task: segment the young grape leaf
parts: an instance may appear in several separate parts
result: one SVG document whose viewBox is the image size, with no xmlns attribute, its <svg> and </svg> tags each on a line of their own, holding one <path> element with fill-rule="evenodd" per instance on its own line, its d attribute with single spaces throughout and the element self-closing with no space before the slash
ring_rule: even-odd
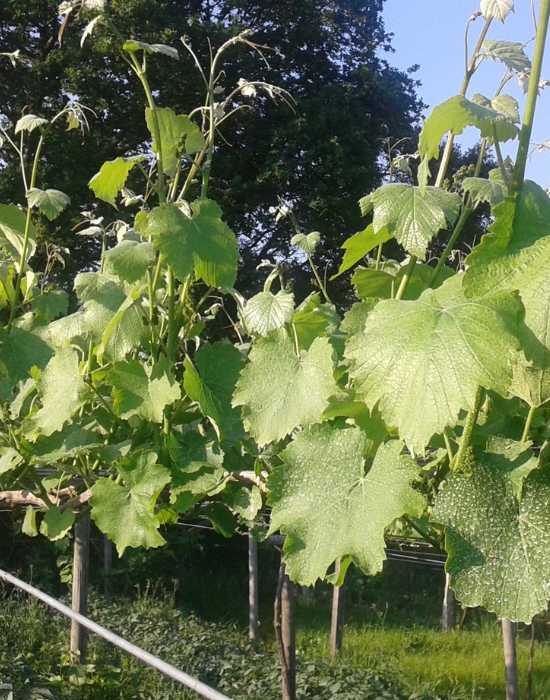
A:
<svg viewBox="0 0 550 700">
<path fill-rule="evenodd" d="M 158 423 L 163 423 L 165 408 L 179 399 L 181 395 L 180 388 L 169 375 L 166 359 L 162 357 L 153 367 L 148 366 L 137 360 L 130 360 L 116 363 L 108 373 L 108 377 L 113 386 L 113 406 L 115 411 L 120 417 L 127 419 L 136 415 L 147 421 Z"/>
<path fill-rule="evenodd" d="M 333 351 L 328 338 L 316 338 L 308 351 L 302 351 L 297 356 L 292 339 L 283 331 L 276 331 L 254 343 L 247 364 L 242 371 L 233 398 L 233 405 L 241 408 L 245 426 L 260 446 L 285 437 L 300 425 L 305 426 L 319 421 L 331 395 L 337 392 L 337 386 L 333 376 Z"/>
<path fill-rule="evenodd" d="M 33 426 L 43 435 L 48 436 L 62 429 L 64 424 L 76 413 L 86 399 L 89 391 L 81 377 L 78 354 L 75 349 L 67 348 L 58 351 L 49 362 L 42 373 L 39 384 L 39 395 L 42 406 L 32 418 Z"/>
<path fill-rule="evenodd" d="M 32 188 L 27 192 L 28 203 L 30 207 L 35 207 L 51 221 L 55 220 L 59 215 L 70 203 L 70 197 L 61 191 L 54 189 L 43 190 L 36 188 Z"/>
<path fill-rule="evenodd" d="M 147 229 L 155 247 L 160 251 L 173 269 L 176 276 L 183 281 L 194 271 L 197 278 L 212 286 L 229 288 L 233 286 L 236 278 L 238 255 L 238 245 L 235 235 L 222 220 L 222 213 L 216 202 L 206 199 L 193 202 L 192 207 L 193 214 L 190 219 L 174 205 L 168 204 L 156 208 L 150 213 Z"/>
<path fill-rule="evenodd" d="M 11 447 L 3 446 L 5 447 L 0 447 L 0 476 L 14 469 L 22 463 L 23 458 L 18 451 Z"/>
<path fill-rule="evenodd" d="M 481 0 L 480 5 L 480 10 L 484 18 L 489 19 L 496 19 L 504 22 L 507 17 L 514 9 L 514 0 Z"/>
<path fill-rule="evenodd" d="M 498 40 L 485 40 L 482 45 L 481 55 L 503 63 L 512 71 L 523 73 L 529 73 L 531 69 L 531 64 L 530 60 L 526 54 L 523 43 Z"/>
<path fill-rule="evenodd" d="M 506 116 L 512 123 L 519 123 L 521 120 L 518 101 L 513 97 L 509 95 L 499 95 L 492 99 L 490 104 L 491 104 L 492 109 Z"/>
<path fill-rule="evenodd" d="M 116 207 L 116 198 L 124 186 L 130 172 L 136 164 L 143 160 L 143 156 L 136 156 L 129 158 L 118 157 L 114 160 L 103 163 L 98 173 L 89 181 L 89 186 L 98 198 Z"/>
<path fill-rule="evenodd" d="M 396 266 L 382 264 L 381 269 L 358 267 L 352 277 L 352 283 L 359 298 L 366 301 L 373 299 L 386 299 L 394 297 L 406 272 L 406 266 Z M 417 263 L 415 266 L 404 294 L 403 299 L 417 299 L 424 290 L 429 289 L 432 283 L 434 268 L 425 264 Z M 441 271 L 435 286 L 455 273 L 452 269 L 444 266 Z"/>
<path fill-rule="evenodd" d="M 75 520 L 75 514 L 69 509 L 62 511 L 56 506 L 52 506 L 47 511 L 40 525 L 40 533 L 51 541 L 57 541 L 62 539 L 70 532 Z"/>
<path fill-rule="evenodd" d="M 36 519 L 37 512 L 31 505 L 26 508 L 24 519 L 22 525 L 22 533 L 29 537 L 35 537 L 38 535 L 38 531 Z"/>
<path fill-rule="evenodd" d="M 233 483 L 229 483 L 224 489 L 220 496 L 222 501 L 229 507 L 229 509 L 242 519 L 249 522 L 253 521 L 262 507 L 262 496 L 260 490 L 254 485 L 249 488 Z"/>
<path fill-rule="evenodd" d="M 427 187 L 421 188 L 406 184 L 389 184 L 383 186 L 360 200 L 361 211 L 364 216 L 374 210 L 372 227 L 375 234 L 384 235 L 393 235 L 409 254 L 425 259 L 428 245 L 439 230 L 452 226 L 459 214 L 461 201 L 458 195 L 435 187 Z"/>
<path fill-rule="evenodd" d="M 493 206 L 503 201 L 507 195 L 507 189 L 504 184 L 496 180 L 486 179 L 478 177 L 469 177 L 464 179 L 462 184 L 464 192 L 470 196 L 471 203 L 475 207 L 484 202 L 488 203 Z"/>
<path fill-rule="evenodd" d="M 158 531 L 159 523 L 155 513 L 155 505 L 161 491 L 170 480 L 170 472 L 158 463 L 155 452 L 144 451 L 133 454 L 117 466 L 122 484 L 102 476 L 92 487 L 91 515 L 98 528 L 114 542 L 121 557 L 125 549 L 142 547 L 151 548 L 162 546 L 165 541 Z"/>
<path fill-rule="evenodd" d="M 33 114 L 27 114 L 20 118 L 17 122 L 15 126 L 15 135 L 25 131 L 31 132 L 35 129 L 43 126 L 49 123 L 47 119 L 38 116 Z"/>
<path fill-rule="evenodd" d="M 158 43 L 152 44 L 133 39 L 124 41 L 122 49 L 132 54 L 138 51 L 143 51 L 148 54 L 152 54 L 157 53 L 165 55 L 177 60 L 180 58 L 177 49 L 167 45 Z"/>
<path fill-rule="evenodd" d="M 20 262 L 23 251 L 26 225 L 26 213 L 13 204 L 0 204 L 0 246 L 12 260 L 16 268 L 19 269 Z M 26 262 L 34 255 L 36 248 L 36 230 L 30 220 L 28 231 L 29 239 L 26 254 Z"/>
<path fill-rule="evenodd" d="M 383 229 L 375 232 L 373 224 L 369 224 L 365 229 L 351 236 L 342 244 L 341 248 L 345 251 L 342 262 L 337 273 L 330 279 L 334 279 L 350 269 L 376 247 L 390 240 L 394 235 L 387 229 Z"/>
<path fill-rule="evenodd" d="M 467 126 L 473 126 L 479 129 L 483 137 L 493 140 L 495 127 L 499 141 L 505 141 L 516 138 L 518 131 L 517 127 L 501 113 L 460 96 L 455 96 L 435 107 L 426 120 L 420 135 L 419 144 L 419 153 L 424 162 L 439 158 L 439 145 L 445 133 L 451 132 L 455 135 L 460 135 Z"/>
<path fill-rule="evenodd" d="M 153 248 L 151 243 L 126 240 L 107 251 L 104 255 L 104 268 L 107 273 L 111 272 L 120 278 L 120 279 L 129 283 L 133 283 L 143 278 L 147 270 L 152 264 L 155 258 Z"/>
<path fill-rule="evenodd" d="M 298 339 L 298 344 L 301 349 L 308 350 L 315 339 L 320 336 L 330 336 L 337 332 L 339 318 L 333 305 L 328 303 L 322 303 L 319 292 L 313 292 L 299 305 L 292 317 L 292 323 Z"/>
<path fill-rule="evenodd" d="M 518 195 L 503 202 L 494 208 L 495 220 L 489 231 L 468 257 L 467 262 L 468 267 L 464 280 L 465 293 L 469 296 L 476 297 L 499 291 L 518 290 L 525 309 L 525 322 L 528 332 L 522 332 L 522 342 L 529 364 L 521 363 L 516 365 L 514 382 L 511 390 L 534 406 L 538 406 L 550 399 L 550 318 L 547 311 L 550 306 L 550 199 L 544 190 L 534 183 L 527 181 Z"/>
<path fill-rule="evenodd" d="M 308 255 L 313 255 L 321 239 L 321 234 L 318 232 L 312 232 L 308 234 L 299 233 L 293 236 L 291 240 L 291 244 Z"/>
<path fill-rule="evenodd" d="M 513 362 L 519 348 L 517 337 L 522 318 L 522 306 L 515 294 L 502 294 L 477 300 L 466 300 L 461 287 L 462 277 L 457 275 L 435 290 L 427 290 L 415 301 L 380 301 L 367 318 L 364 331 L 348 340 L 346 355 L 351 364 L 350 373 L 356 393 L 372 408 L 377 405 L 386 424 L 397 428 L 401 437 L 414 452 L 422 452 L 433 435 L 456 423 L 460 410 L 471 410 L 479 386 L 505 394 L 511 383 Z"/>
<path fill-rule="evenodd" d="M 242 313 L 242 318 L 245 326 L 249 333 L 263 336 L 274 330 L 281 328 L 291 321 L 294 311 L 294 297 L 292 293 L 281 290 L 275 294 L 269 291 L 263 291 L 258 293 L 247 301 Z"/>
<path fill-rule="evenodd" d="M 285 536 L 284 559 L 288 575 L 300 585 L 311 585 L 325 576 L 330 565 L 339 557 L 350 556 L 365 573 L 374 574 L 380 571 L 385 557 L 384 530 L 397 518 L 407 513 L 416 516 L 421 515 L 425 505 L 424 498 L 410 486 L 419 474 L 413 460 L 402 454 L 403 444 L 399 441 L 391 441 L 380 447 L 369 472 L 365 474 L 364 454 L 366 439 L 361 430 L 355 427 L 340 428 L 330 423 L 306 429 L 297 435 L 281 455 L 282 465 L 274 469 L 269 478 L 269 502 L 272 507 L 270 533 L 280 530 Z"/>
<path fill-rule="evenodd" d="M 170 108 L 157 108 L 153 110 L 147 107 L 145 111 L 146 123 L 152 137 L 152 148 L 155 154 L 162 159 L 164 173 L 173 177 L 177 171 L 179 155 L 182 150 L 189 154 L 195 153 L 203 148 L 205 144 L 202 134 L 198 126 L 190 120 L 188 116 L 183 114 L 177 114 Z M 156 132 L 155 118 L 160 132 L 160 145 L 154 136 Z"/>
<path fill-rule="evenodd" d="M 533 460 L 532 453 L 522 445 L 517 451 L 506 446 L 476 454 L 471 475 L 453 473 L 442 487 L 436 499 L 433 515 L 434 519 L 447 527 L 446 546 L 448 553 L 447 571 L 451 574 L 452 587 L 461 603 L 468 607 L 483 607 L 501 617 L 529 623 L 534 615 L 546 609 L 550 595 L 550 476 L 548 467 L 533 470 L 528 462 Z M 520 490 L 516 482 L 517 471 L 523 471 Z"/>
<path fill-rule="evenodd" d="M 243 433 L 239 413 L 231 405 L 232 396 L 244 361 L 240 352 L 232 345 L 226 342 L 219 342 L 201 346 L 192 361 L 186 357 L 183 384 L 186 392 L 190 398 L 198 403 L 203 414 L 211 419 L 219 430 L 223 439 L 234 439 Z"/>
</svg>

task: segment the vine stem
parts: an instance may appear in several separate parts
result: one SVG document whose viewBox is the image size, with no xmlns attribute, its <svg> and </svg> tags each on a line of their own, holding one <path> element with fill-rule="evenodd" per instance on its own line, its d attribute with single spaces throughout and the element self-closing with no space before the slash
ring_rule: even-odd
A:
<svg viewBox="0 0 550 700">
<path fill-rule="evenodd" d="M 323 282 L 314 263 L 310 254 L 307 254 L 307 258 L 314 275 L 319 287 L 325 298 L 325 301 L 330 303 L 331 301 L 327 291 L 326 286 Z"/>
<path fill-rule="evenodd" d="M 534 54 L 533 57 L 526 104 L 520 136 L 516 162 L 513 175 L 512 188 L 513 192 L 518 192 L 523 184 L 529 151 L 541 76 L 550 16 L 550 0 L 541 0 L 539 17 Z"/>
<path fill-rule="evenodd" d="M 395 300 L 401 300 L 405 292 L 408 285 L 410 279 L 414 271 L 415 266 L 417 261 L 417 256 L 411 256 L 402 279 L 395 297 Z"/>
<path fill-rule="evenodd" d="M 14 296 L 12 305 L 11 305 L 9 318 L 6 330 L 10 331 L 14 320 L 19 296 L 20 294 L 23 275 L 25 274 L 26 260 L 29 245 L 31 221 L 32 209 L 28 201 L 28 197 L 29 191 L 35 187 L 38 170 L 39 161 L 45 137 L 41 134 L 37 147 L 34 158 L 29 187 L 26 191 L 27 201 L 27 207 L 23 243 L 20 257 L 19 268 L 16 279 Z"/>
<path fill-rule="evenodd" d="M 462 465 L 465 458 L 470 447 L 473 433 L 478 417 L 482 402 L 483 392 L 482 387 L 478 387 L 474 401 L 474 406 L 468 413 L 458 450 L 453 461 L 453 469 L 459 469 Z"/>
<path fill-rule="evenodd" d="M 524 426 L 523 433 L 522 432 L 521 442 L 527 442 L 529 438 L 529 435 L 532 424 L 533 419 L 537 409 L 533 406 L 531 406 L 528 413 Z"/>
<path fill-rule="evenodd" d="M 462 233 L 467 222 L 473 211 L 473 207 L 471 207 L 469 198 L 466 198 L 464 206 L 458 219 L 452 234 L 443 251 L 434 269 L 430 282 L 430 286 L 434 285 L 438 279 L 442 269 L 449 257 L 456 242 Z M 474 177 L 478 177 L 480 174 L 485 154 L 487 143 L 487 139 L 482 139 L 480 143 L 480 149 L 474 173 Z"/>
</svg>

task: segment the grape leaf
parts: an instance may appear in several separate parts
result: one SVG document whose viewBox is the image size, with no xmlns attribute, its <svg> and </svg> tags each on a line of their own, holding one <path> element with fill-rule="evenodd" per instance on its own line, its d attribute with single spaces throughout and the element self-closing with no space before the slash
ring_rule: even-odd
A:
<svg viewBox="0 0 550 700">
<path fill-rule="evenodd" d="M 550 476 L 547 467 L 533 470 L 528 468 L 519 493 L 514 480 L 517 472 L 524 470 L 527 462 L 533 459 L 532 453 L 523 446 L 517 450 L 501 449 L 477 453 L 471 475 L 453 473 L 441 489 L 436 499 L 433 516 L 437 521 L 446 526 L 447 569 L 451 575 L 452 587 L 462 604 L 469 607 L 481 606 L 501 617 L 529 623 L 534 615 L 546 609 L 550 595 L 550 512 L 547 505 L 550 500 Z"/>
<path fill-rule="evenodd" d="M 514 9 L 514 0 L 481 0 L 480 5 L 480 10 L 483 16 L 487 19 L 493 18 L 504 22 L 507 17 Z"/>
<path fill-rule="evenodd" d="M 366 439 L 359 428 L 342 428 L 326 424 L 309 428 L 298 434 L 281 455 L 282 465 L 274 469 L 269 478 L 269 502 L 272 507 L 270 533 L 280 530 L 285 536 L 284 559 L 289 577 L 302 585 L 311 585 L 325 576 L 330 565 L 340 557 L 350 556 L 368 575 L 380 572 L 385 557 L 384 530 L 397 518 L 406 513 L 416 516 L 421 515 L 425 505 L 423 497 L 410 486 L 418 474 L 414 460 L 402 455 L 403 443 L 394 440 L 380 447 L 370 470 L 366 475 L 363 456 Z"/>
<path fill-rule="evenodd" d="M 115 411 L 120 417 L 127 419 L 134 415 L 155 423 L 162 423 L 165 408 L 179 399 L 181 395 L 179 387 L 169 376 L 166 359 L 162 357 L 154 366 L 150 367 L 137 360 L 130 360 L 116 363 L 108 373 L 108 377 L 113 386 L 113 406 Z"/>
<path fill-rule="evenodd" d="M 521 363 L 516 366 L 512 391 L 534 406 L 540 405 L 550 399 L 550 318 L 548 311 L 550 304 L 550 200 L 544 190 L 534 183 L 527 181 L 518 195 L 508 199 L 494 208 L 495 220 L 489 231 L 468 257 L 468 267 L 464 281 L 465 292 L 469 296 L 475 297 L 496 292 L 518 290 L 525 309 L 525 321 L 528 331 L 522 334 L 522 342 L 529 364 Z"/>
<path fill-rule="evenodd" d="M 202 149 L 205 144 L 202 134 L 198 126 L 190 120 L 188 116 L 183 114 L 178 115 L 170 108 L 157 108 L 153 112 L 152 108 L 146 108 L 145 113 L 146 123 L 152 137 L 152 148 L 155 154 L 162 157 L 163 169 L 167 175 L 174 176 L 178 167 L 179 155 L 182 149 L 187 153 L 192 154 Z M 160 133 L 160 145 L 155 139 L 155 115 Z"/>
<path fill-rule="evenodd" d="M 292 323 L 298 339 L 299 347 L 303 349 L 308 350 L 315 339 L 320 336 L 330 336 L 337 331 L 339 318 L 333 305 L 328 303 L 322 303 L 319 292 L 312 292 L 297 308 L 292 318 Z"/>
<path fill-rule="evenodd" d="M 518 131 L 517 127 L 501 113 L 460 96 L 455 96 L 435 107 L 426 120 L 420 135 L 419 144 L 419 153 L 424 162 L 439 158 L 439 146 L 442 138 L 447 132 L 451 132 L 455 135 L 460 135 L 467 126 L 473 126 L 479 129 L 483 137 L 492 139 L 494 135 L 493 127 L 496 127 L 498 141 L 505 141 L 516 138 Z"/>
<path fill-rule="evenodd" d="M 371 251 L 378 246 L 390 240 L 393 236 L 388 229 L 383 229 L 375 233 L 373 224 L 369 224 L 365 229 L 351 236 L 342 244 L 341 248 L 345 251 L 342 262 L 337 273 L 330 279 L 335 279 L 345 272 L 352 268 L 356 263 L 360 261 Z"/>
<path fill-rule="evenodd" d="M 212 286 L 229 288 L 233 286 L 236 278 L 238 255 L 238 245 L 235 235 L 222 220 L 222 212 L 216 203 L 211 200 L 205 199 L 193 202 L 192 207 L 193 214 L 190 219 L 174 205 L 168 204 L 155 208 L 149 215 L 147 230 L 152 239 L 154 245 L 166 259 L 177 277 L 183 281 L 194 271 L 197 278 Z"/>
<path fill-rule="evenodd" d="M 477 177 L 469 177 L 464 179 L 462 184 L 464 192 L 469 194 L 472 205 L 475 207 L 484 202 L 488 203 L 493 206 L 503 201 L 507 195 L 507 189 L 505 185 L 499 181 Z"/>
<path fill-rule="evenodd" d="M 103 163 L 98 173 L 89 181 L 89 186 L 98 198 L 116 207 L 116 197 L 124 186 L 130 172 L 136 164 L 143 160 L 143 156 L 137 156 L 129 158 L 119 157 L 113 160 Z"/>
<path fill-rule="evenodd" d="M 57 541 L 62 539 L 70 532 L 75 520 L 75 514 L 69 509 L 62 511 L 56 506 L 52 506 L 47 511 L 40 525 L 40 533 L 51 541 Z"/>
<path fill-rule="evenodd" d="M 14 469 L 22 463 L 23 459 L 19 452 L 12 447 L 4 446 L 0 448 L 0 476 Z"/>
<path fill-rule="evenodd" d="M 193 362 L 186 357 L 183 384 L 185 390 L 190 398 L 198 403 L 202 413 L 213 421 L 224 439 L 234 439 L 242 433 L 241 420 L 238 412 L 231 405 L 231 400 L 243 363 L 243 359 L 239 351 L 232 345 L 226 342 L 218 342 L 210 345 L 203 345 L 196 354 Z"/>
<path fill-rule="evenodd" d="M 47 437 L 40 437 L 34 444 L 30 463 L 38 465 L 55 465 L 62 461 L 66 462 L 72 460 L 79 455 L 85 454 L 102 447 L 103 443 L 97 434 L 89 430 L 84 429 L 77 424 L 72 422 L 61 430 Z"/>
<path fill-rule="evenodd" d="M 132 283 L 142 279 L 150 265 L 154 262 L 154 251 L 152 245 L 148 242 L 141 242 L 126 240 L 107 251 L 104 255 L 104 268 L 106 272 L 111 272 L 124 281 Z"/>
<path fill-rule="evenodd" d="M 485 40 L 482 45 L 481 54 L 482 55 L 505 64 L 510 70 L 522 73 L 528 73 L 531 69 L 531 64 L 530 60 L 526 54 L 523 43 L 498 40 Z"/>
<path fill-rule="evenodd" d="M 51 221 L 55 220 L 59 215 L 70 203 L 70 197 L 61 191 L 54 189 L 43 190 L 36 188 L 31 188 L 27 194 L 28 202 L 30 207 L 35 207 Z"/>
<path fill-rule="evenodd" d="M 38 116 L 33 114 L 28 114 L 21 117 L 17 122 L 15 126 L 15 134 L 17 134 L 26 131 L 31 132 L 35 129 L 43 126 L 49 123 L 47 119 Z"/>
<path fill-rule="evenodd" d="M 359 298 L 366 301 L 373 299 L 385 299 L 394 297 L 406 272 L 407 265 L 397 267 L 387 264 L 382 264 L 381 269 L 358 267 L 352 278 L 352 283 Z M 429 288 L 432 284 L 434 268 L 425 264 L 417 263 L 415 266 L 402 299 L 417 299 L 423 291 Z M 455 273 L 452 269 L 445 266 L 441 270 L 435 286 Z"/>
<path fill-rule="evenodd" d="M 261 446 L 287 436 L 294 428 L 318 422 L 328 404 L 328 398 L 338 390 L 333 375 L 333 351 L 328 338 L 316 337 L 308 351 L 302 351 L 297 355 L 291 338 L 283 331 L 276 331 L 254 343 L 247 364 L 242 371 L 233 398 L 233 405 L 242 407 L 243 420 L 246 428 Z"/>
<path fill-rule="evenodd" d="M 21 258 L 23 252 L 26 223 L 26 213 L 13 204 L 0 204 L 0 246 L 9 256 L 15 265 L 16 269 L 19 269 Z M 28 223 L 28 231 L 29 237 L 26 255 L 26 262 L 33 256 L 36 249 L 36 231 L 31 220 Z"/>
<path fill-rule="evenodd" d="M 31 301 L 31 305 L 36 321 L 40 323 L 48 323 L 57 318 L 66 314 L 68 309 L 69 301 L 69 295 L 63 290 L 52 289 L 34 297 Z"/>
<path fill-rule="evenodd" d="M 0 396 L 4 400 L 12 400 L 11 394 L 18 382 L 27 379 L 32 367 L 44 368 L 53 356 L 54 352 L 50 346 L 34 333 L 15 327 L 8 334 L 4 329 L 0 329 Z"/>
<path fill-rule="evenodd" d="M 401 437 L 414 452 L 422 452 L 433 435 L 456 423 L 460 410 L 471 410 L 479 386 L 505 394 L 512 380 L 512 364 L 520 345 L 516 337 L 522 318 L 522 306 L 514 294 L 503 294 L 478 300 L 465 299 L 461 286 L 461 276 L 454 276 L 436 290 L 426 290 L 417 301 L 386 300 L 379 302 L 367 318 L 364 331 L 348 340 L 346 355 L 351 364 L 350 373 L 356 393 L 372 408 L 377 404 L 385 423 L 397 428 Z"/>
<path fill-rule="evenodd" d="M 39 384 L 39 394 L 42 406 L 33 417 L 33 426 L 46 436 L 62 429 L 64 424 L 73 416 L 87 398 L 88 388 L 81 378 L 78 353 L 73 349 L 67 348 L 58 351 L 47 364 L 41 376 Z"/>
<path fill-rule="evenodd" d="M 291 240 L 291 244 L 308 255 L 313 255 L 321 239 L 321 234 L 315 231 L 308 234 L 299 233 L 294 235 Z"/>
<path fill-rule="evenodd" d="M 459 195 L 434 187 L 421 188 L 406 184 L 389 184 L 383 186 L 360 200 L 361 211 L 364 216 L 374 210 L 372 227 L 375 234 L 391 235 L 412 255 L 425 260 L 428 245 L 439 230 L 452 226 L 459 214 L 461 203 Z"/>
<path fill-rule="evenodd" d="M 141 50 L 149 54 L 159 53 L 170 57 L 176 60 L 180 58 L 177 49 L 167 45 L 157 43 L 153 44 L 133 39 L 124 41 L 123 46 L 123 50 L 132 53 L 134 53 Z"/>
<path fill-rule="evenodd" d="M 25 511 L 24 519 L 22 525 L 22 533 L 29 537 L 35 537 L 38 535 L 38 531 L 36 519 L 37 512 L 32 506 L 28 506 Z"/>
<path fill-rule="evenodd" d="M 170 480 L 170 472 L 158 463 L 155 452 L 143 451 L 133 454 L 117 466 L 122 483 L 103 477 L 92 486 L 91 515 L 98 528 L 116 545 L 118 553 L 121 557 L 127 547 L 136 548 L 140 547 L 151 548 L 162 546 L 165 541 L 158 531 L 159 523 L 155 513 L 155 505 L 161 491 Z"/>
<path fill-rule="evenodd" d="M 294 295 L 281 289 L 278 293 L 274 294 L 269 291 L 263 291 L 258 293 L 247 301 L 242 313 L 242 319 L 247 329 L 250 334 L 266 335 L 271 331 L 282 327 L 291 321 L 294 311 Z"/>
</svg>

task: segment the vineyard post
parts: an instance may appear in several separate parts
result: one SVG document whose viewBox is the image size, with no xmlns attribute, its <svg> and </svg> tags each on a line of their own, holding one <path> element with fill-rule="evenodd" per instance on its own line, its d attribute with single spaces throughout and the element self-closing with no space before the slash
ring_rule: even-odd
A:
<svg viewBox="0 0 550 700">
<path fill-rule="evenodd" d="M 343 639 L 343 626 L 344 616 L 345 594 L 344 586 L 343 585 L 334 585 L 333 589 L 332 604 L 330 642 L 330 651 L 332 660 L 335 660 L 341 648 Z M 340 570 L 341 563 L 339 559 L 335 566 L 335 575 L 337 576 Z"/>
<path fill-rule="evenodd" d="M 249 640 L 253 643 L 258 642 L 259 630 L 259 615 L 258 592 L 258 551 L 257 542 L 252 532 L 248 533 L 248 562 L 249 584 Z"/>
<path fill-rule="evenodd" d="M 507 619 L 502 619 L 502 629 L 505 669 L 506 689 L 506 700 L 519 700 L 519 686 L 517 662 L 516 647 L 516 624 Z"/>
<path fill-rule="evenodd" d="M 445 580 L 442 610 L 441 627 L 443 632 L 449 632 L 454 628 L 456 619 L 456 601 L 454 593 L 450 586 L 451 578 L 449 573 L 445 573 Z"/>
<path fill-rule="evenodd" d="M 284 564 L 281 560 L 278 578 L 278 582 L 274 606 L 274 625 L 281 668 L 282 700 L 296 700 L 296 643 L 295 620 L 295 587 L 286 573 Z"/>
<path fill-rule="evenodd" d="M 110 597 L 111 591 L 111 579 L 113 555 L 113 545 L 107 536 L 103 535 L 103 565 L 104 587 L 104 592 L 106 597 Z"/>
<path fill-rule="evenodd" d="M 73 611 L 83 615 L 87 615 L 87 610 L 89 575 L 90 518 L 89 511 L 85 511 L 77 520 L 74 527 L 73 564 L 72 583 L 72 597 L 71 601 Z M 76 663 L 81 663 L 85 660 L 87 641 L 87 631 L 76 622 L 72 620 L 70 636 L 70 650 L 72 659 Z"/>
</svg>

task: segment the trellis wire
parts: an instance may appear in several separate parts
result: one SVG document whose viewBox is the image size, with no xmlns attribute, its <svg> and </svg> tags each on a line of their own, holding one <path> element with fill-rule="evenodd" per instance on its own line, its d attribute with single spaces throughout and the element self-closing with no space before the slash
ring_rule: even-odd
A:
<svg viewBox="0 0 550 700">
<path fill-rule="evenodd" d="M 45 593 L 1 569 L 0 570 L 0 579 L 36 598 L 63 615 L 73 620 L 110 643 L 128 653 L 143 663 L 155 669 L 176 682 L 189 688 L 208 700 L 230 700 L 230 698 L 159 658 L 135 645 L 82 615 L 73 611 L 67 606 Z"/>
</svg>

